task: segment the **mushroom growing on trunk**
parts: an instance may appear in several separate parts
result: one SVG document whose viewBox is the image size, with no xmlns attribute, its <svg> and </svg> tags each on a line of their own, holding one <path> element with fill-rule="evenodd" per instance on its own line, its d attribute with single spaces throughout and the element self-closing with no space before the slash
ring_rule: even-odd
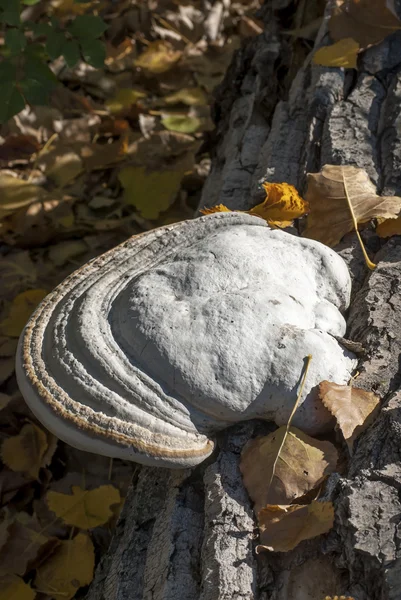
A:
<svg viewBox="0 0 401 600">
<path fill-rule="evenodd" d="M 345 335 L 346 323 L 341 313 L 349 304 L 351 283 L 346 265 L 334 251 L 320 243 L 269 228 L 262 219 L 239 213 L 219 213 L 163 227 L 134 237 L 80 268 L 48 295 L 33 314 L 21 336 L 17 356 L 17 378 L 22 393 L 37 418 L 59 438 L 80 449 L 157 466 L 186 467 L 201 463 L 214 449 L 214 433 L 238 421 L 260 417 L 285 425 L 294 405 L 306 355 L 313 356 L 293 424 L 311 435 L 325 430 L 332 418 L 317 398 L 317 386 L 323 379 L 346 384 L 357 361 L 332 337 Z"/>
</svg>

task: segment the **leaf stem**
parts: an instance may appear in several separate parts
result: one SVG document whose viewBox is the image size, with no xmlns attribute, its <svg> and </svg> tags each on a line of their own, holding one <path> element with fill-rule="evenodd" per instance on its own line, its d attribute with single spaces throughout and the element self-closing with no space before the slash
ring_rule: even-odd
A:
<svg viewBox="0 0 401 600">
<path fill-rule="evenodd" d="M 306 357 L 306 362 L 304 374 L 301 383 L 297 397 L 296 401 L 293 408 L 287 423 L 285 432 L 274 462 L 270 479 L 267 489 L 267 496 L 275 474 L 277 463 L 284 445 L 289 432 L 292 420 L 297 409 L 301 398 L 304 386 L 309 368 L 310 363 L 312 359 L 312 355 L 311 354 Z"/>
<path fill-rule="evenodd" d="M 346 180 L 343 169 L 342 170 L 343 183 L 345 194 L 351 214 L 354 226 L 361 248 L 367 265 L 369 269 L 374 270 L 376 266 L 369 258 L 362 240 L 360 234 L 358 230 L 358 226 L 354 211 L 351 203 L 347 187 Z"/>
</svg>

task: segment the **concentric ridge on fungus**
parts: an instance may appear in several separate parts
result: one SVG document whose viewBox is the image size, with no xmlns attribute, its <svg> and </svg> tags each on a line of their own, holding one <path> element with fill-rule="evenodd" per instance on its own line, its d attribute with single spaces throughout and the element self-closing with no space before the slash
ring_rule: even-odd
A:
<svg viewBox="0 0 401 600">
<path fill-rule="evenodd" d="M 333 336 L 345 334 L 345 322 L 340 311 L 349 306 L 350 280 L 346 265 L 335 252 L 315 241 L 299 238 L 278 230 L 271 230 L 260 218 L 238 213 L 221 213 L 167 226 L 136 236 L 80 268 L 48 295 L 32 316 L 20 338 L 16 369 L 20 388 L 31 409 L 47 428 L 65 441 L 81 449 L 151 465 L 186 467 L 202 462 L 214 449 L 213 434 L 233 423 L 250 418 L 263 418 L 284 424 L 295 402 L 305 356 L 313 355 L 304 390 L 293 424 L 312 434 L 326 427 L 330 416 L 317 400 L 316 385 L 325 379 L 345 384 L 355 364 L 354 356 L 339 345 Z"/>
</svg>

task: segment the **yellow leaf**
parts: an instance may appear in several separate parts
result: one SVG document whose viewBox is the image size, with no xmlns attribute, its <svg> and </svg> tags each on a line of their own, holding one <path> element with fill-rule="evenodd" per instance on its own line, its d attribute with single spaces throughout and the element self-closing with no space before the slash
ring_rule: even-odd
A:
<svg viewBox="0 0 401 600">
<path fill-rule="evenodd" d="M 365 170 L 351 166 L 345 166 L 325 165 L 319 173 L 308 174 L 308 186 L 306 196 L 310 206 L 310 210 L 307 220 L 306 228 L 302 235 L 320 241 L 332 247 L 339 243 L 343 236 L 355 228 L 347 197 L 348 196 L 357 223 L 364 223 L 373 218 L 393 218 L 401 212 L 401 197 L 381 197 L 376 194 L 376 189 Z"/>
<path fill-rule="evenodd" d="M 174 50 L 172 45 L 169 42 L 161 40 L 157 40 L 157 41 L 150 43 L 146 49 L 134 62 L 135 66 L 140 67 L 154 74 L 164 73 L 173 67 L 181 57 L 182 53 L 181 51 Z"/>
<path fill-rule="evenodd" d="M 107 107 L 112 114 L 118 113 L 136 103 L 140 99 L 146 97 L 146 92 L 141 90 L 133 89 L 125 89 L 123 88 L 118 90 L 114 96 L 106 101 L 105 103 Z"/>
<path fill-rule="evenodd" d="M 225 206 L 226 205 L 220 204 L 213 207 L 200 209 L 200 212 L 205 215 L 212 214 L 218 212 L 230 212 L 232 211 Z"/>
<path fill-rule="evenodd" d="M 36 592 L 32 589 L 30 585 L 24 582 L 22 578 L 18 577 L 18 576 L 10 574 L 0 578 L 0 600 L 33 600 L 36 596 Z"/>
<path fill-rule="evenodd" d="M 73 598 L 80 587 L 87 585 L 92 581 L 93 577 L 95 557 L 93 544 L 89 536 L 85 533 L 79 533 L 75 538 L 69 541 L 64 541 L 58 546 L 53 554 L 38 568 L 34 583 L 38 591 L 42 591 L 53 598 L 62 598 L 66 600 Z"/>
<path fill-rule="evenodd" d="M 66 523 L 84 529 L 89 529 L 106 523 L 113 514 L 110 506 L 120 502 L 120 491 L 111 485 L 104 485 L 92 490 L 84 490 L 78 486 L 72 486 L 72 495 L 65 494 L 53 491 L 49 491 L 46 496 L 48 506 L 54 513 Z"/>
<path fill-rule="evenodd" d="M 273 479 L 272 470 L 287 427 L 283 426 L 268 435 L 253 440 L 246 445 L 242 453 L 240 467 L 244 483 L 249 495 L 255 504 L 254 509 L 256 513 L 267 504 L 289 504 L 318 486 L 336 467 L 338 456 L 334 445 L 326 441 L 319 441 L 307 435 L 295 427 L 291 427 L 282 447 L 276 464 Z"/>
<path fill-rule="evenodd" d="M 20 179 L 6 173 L 0 173 L 0 219 L 23 207 L 27 206 L 34 202 L 43 201 L 48 197 L 48 193 L 44 188 Z"/>
<path fill-rule="evenodd" d="M 174 170 L 152 170 L 141 167 L 129 166 L 121 169 L 118 177 L 124 189 L 124 201 L 128 204 L 134 205 L 144 219 L 155 219 L 173 203 L 180 188 L 180 184 L 185 171 L 180 169 Z"/>
<path fill-rule="evenodd" d="M 318 536 L 327 532 L 332 528 L 334 520 L 334 509 L 331 502 L 325 502 L 313 501 L 308 505 L 270 505 L 260 511 L 258 516 L 260 528 L 260 537 L 261 545 L 257 547 L 257 551 L 263 549 L 278 552 L 286 552 L 294 548 L 302 541 Z"/>
<path fill-rule="evenodd" d="M 206 106 L 208 103 L 208 97 L 202 88 L 198 87 L 193 87 L 191 88 L 183 88 L 174 93 L 167 95 L 164 99 L 167 104 L 174 104 L 181 103 L 185 104 L 189 106 Z"/>
<path fill-rule="evenodd" d="M 353 445 L 356 438 L 364 431 L 368 428 L 375 418 L 380 407 L 380 401 L 378 396 L 371 392 L 345 385 L 341 385 L 328 381 L 324 381 L 319 384 L 319 395 L 325 407 L 332 413 L 335 418 L 347 444 L 350 452 L 352 454 Z"/>
<path fill-rule="evenodd" d="M 378 224 L 376 228 L 376 232 L 380 237 L 385 238 L 390 237 L 394 235 L 401 235 L 401 217 L 397 217 L 392 219 L 378 219 Z"/>
<path fill-rule="evenodd" d="M 7 317 L 0 325 L 0 334 L 11 337 L 19 337 L 20 334 L 33 311 L 44 298 L 48 292 L 42 289 L 35 289 L 33 290 L 28 290 L 17 295 L 12 303 Z"/>
<path fill-rule="evenodd" d="M 316 64 L 331 67 L 357 68 L 357 56 L 360 49 L 358 42 L 357 42 L 351 38 L 346 38 L 340 40 L 332 45 L 323 47 L 317 50 L 313 57 L 313 62 Z"/>
<path fill-rule="evenodd" d="M 266 220 L 270 225 L 280 227 L 285 227 L 291 224 L 294 219 L 300 217 L 308 211 L 308 203 L 300 197 L 294 186 L 286 183 L 266 183 L 262 184 L 267 194 L 265 201 L 248 211 L 250 215 L 256 215 Z"/>
<path fill-rule="evenodd" d="M 352 37 L 363 49 L 373 44 L 379 43 L 387 36 L 401 29 L 401 22 L 398 18 L 393 7 L 385 0 L 336 0 L 336 5 L 333 10 L 329 23 L 329 31 L 331 36 L 334 41 Z"/>
<path fill-rule="evenodd" d="M 46 433 L 36 425 L 30 423 L 23 426 L 19 434 L 3 441 L 1 448 L 1 457 L 3 462 L 13 471 L 25 473 L 34 479 L 38 479 L 40 469 L 43 465 L 43 458 L 48 448 L 48 442 Z"/>
</svg>

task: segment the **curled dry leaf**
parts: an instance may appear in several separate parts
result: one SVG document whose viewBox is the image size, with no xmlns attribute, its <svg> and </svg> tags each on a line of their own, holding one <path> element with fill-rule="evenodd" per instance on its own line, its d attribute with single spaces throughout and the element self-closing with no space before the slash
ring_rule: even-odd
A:
<svg viewBox="0 0 401 600">
<path fill-rule="evenodd" d="M 4 173 L 0 173 L 0 219 L 1 219 L 21 208 L 38 201 L 43 201 L 49 197 L 48 193 L 44 188 L 24 180 L 19 179 L 8 173 L 2 172 Z"/>
<path fill-rule="evenodd" d="M 309 207 L 307 202 L 300 197 L 294 186 L 286 183 L 272 183 L 266 182 L 262 185 L 266 193 L 266 198 L 264 202 L 256 206 L 249 211 L 249 214 L 258 216 L 266 220 L 271 226 L 284 228 L 291 225 L 294 219 L 299 217 L 308 212 Z"/>
<path fill-rule="evenodd" d="M 371 45 L 379 43 L 387 36 L 401 29 L 401 23 L 396 14 L 393 0 L 337 0 L 329 22 L 329 31 L 331 36 L 334 41 L 350 37 L 360 44 L 360 48 L 366 48 Z"/>
<path fill-rule="evenodd" d="M 73 598 L 80 587 L 87 585 L 92 581 L 94 568 L 95 557 L 93 543 L 87 534 L 83 533 L 79 533 L 74 539 L 61 542 L 52 555 L 38 568 L 34 583 L 38 591 L 48 592 L 51 589 L 51 596 L 57 598 L 62 598 L 66 600 Z"/>
<path fill-rule="evenodd" d="M 263 186 L 267 194 L 264 202 L 257 205 L 248 211 L 235 211 L 238 212 L 246 212 L 251 215 L 258 216 L 266 220 L 269 225 L 282 228 L 290 226 L 294 219 L 304 215 L 309 209 L 308 203 L 300 197 L 294 186 L 284 183 L 271 183 L 265 182 Z M 211 214 L 215 212 L 229 212 L 230 210 L 224 205 L 220 204 L 210 208 L 205 208 L 200 211 L 203 214 Z"/>
<path fill-rule="evenodd" d="M 318 536 L 327 532 L 332 528 L 334 520 L 334 509 L 331 502 L 325 502 L 313 501 L 308 505 L 290 505 L 284 506 L 270 505 L 260 511 L 258 516 L 260 528 L 260 537 L 261 545 L 257 546 L 257 551 L 264 550 L 279 552 L 286 552 L 293 549 L 302 541 Z"/>
<path fill-rule="evenodd" d="M 370 426 L 376 416 L 380 406 L 380 401 L 378 396 L 371 392 L 345 385 L 341 385 L 327 381 L 322 381 L 319 386 L 319 395 L 324 405 L 334 416 L 343 435 L 351 454 L 354 442 L 359 435 Z"/>
<path fill-rule="evenodd" d="M 381 197 L 377 195 L 375 187 L 365 170 L 351 166 L 325 165 L 319 173 L 308 174 L 308 183 L 306 198 L 310 206 L 310 210 L 307 220 L 307 226 L 302 235 L 306 237 L 320 241 L 331 247 L 339 243 L 343 236 L 354 229 L 354 223 L 347 199 L 348 195 L 357 223 L 364 223 L 373 218 L 391 219 L 397 217 L 401 210 L 401 197 Z"/>
<path fill-rule="evenodd" d="M 246 445 L 242 453 L 240 468 L 245 486 L 255 505 L 254 509 L 257 514 L 267 504 L 278 505 L 289 504 L 315 488 L 336 468 L 338 456 L 334 445 L 329 442 L 316 440 L 294 427 L 290 427 L 289 431 L 275 465 L 276 460 L 287 426 L 283 426 L 266 436 L 253 440 Z M 272 472 L 275 464 L 273 479 Z"/>
<path fill-rule="evenodd" d="M 401 235 L 401 216 L 393 219 L 378 219 L 378 224 L 376 229 L 376 233 L 382 238 L 386 238 L 390 237 L 394 235 Z"/>
<path fill-rule="evenodd" d="M 351 38 L 344 38 L 331 45 L 322 47 L 316 51 L 313 57 L 313 61 L 315 64 L 332 67 L 355 68 L 357 67 L 357 56 L 360 49 L 358 42 Z"/>
<path fill-rule="evenodd" d="M 110 507 L 121 502 L 119 490 L 111 485 L 104 485 L 92 490 L 85 490 L 78 486 L 72 486 L 72 495 L 51 491 L 48 492 L 46 497 L 48 506 L 54 513 L 66 523 L 84 529 L 90 529 L 104 524 L 113 516 L 113 512 Z"/>
</svg>

